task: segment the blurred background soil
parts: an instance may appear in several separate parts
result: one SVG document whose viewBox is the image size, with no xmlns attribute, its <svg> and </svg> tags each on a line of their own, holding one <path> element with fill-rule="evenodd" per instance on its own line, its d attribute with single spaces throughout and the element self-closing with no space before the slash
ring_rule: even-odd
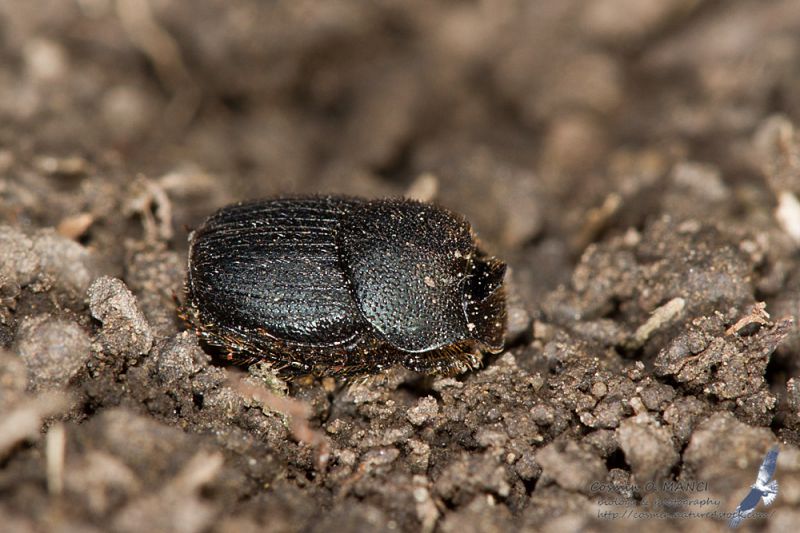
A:
<svg viewBox="0 0 800 533">
<path fill-rule="evenodd" d="M 780 444 L 776 476 L 781 488 L 769 518 L 749 520 L 744 527 L 781 533 L 800 523 L 800 244 L 800 7 L 797 0 L 386 0 L 382 2 L 286 0 L 5 0 L 0 3 L 0 528 L 4 531 L 426 531 L 725 531 L 724 517 L 675 517 L 676 511 L 731 512 L 746 493 L 768 448 Z M 428 378 L 398 369 L 369 380 L 281 383 L 263 366 L 232 368 L 203 351 L 177 318 L 173 296 L 182 294 L 188 232 L 213 210 L 235 200 L 309 192 L 336 192 L 373 197 L 405 195 L 435 201 L 468 215 L 485 248 L 510 262 L 508 349 L 476 371 L 452 378 Z M 667 514 L 653 519 L 610 519 L 602 513 L 631 507 Z M 707 483 L 702 490 L 655 490 L 663 481 Z M 657 502 L 684 497 L 715 500 L 715 505 Z"/>
</svg>

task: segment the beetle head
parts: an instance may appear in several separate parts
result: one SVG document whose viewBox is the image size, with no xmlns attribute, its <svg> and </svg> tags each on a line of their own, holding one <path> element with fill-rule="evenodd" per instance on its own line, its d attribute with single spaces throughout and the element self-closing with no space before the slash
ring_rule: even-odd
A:
<svg viewBox="0 0 800 533">
<path fill-rule="evenodd" d="M 503 349 L 506 318 L 505 294 L 503 286 L 503 281 L 506 270 L 506 264 L 495 258 L 479 255 L 471 262 L 464 298 L 464 307 L 467 320 L 467 327 L 471 336 L 485 346 L 487 350 L 496 353 Z"/>
</svg>

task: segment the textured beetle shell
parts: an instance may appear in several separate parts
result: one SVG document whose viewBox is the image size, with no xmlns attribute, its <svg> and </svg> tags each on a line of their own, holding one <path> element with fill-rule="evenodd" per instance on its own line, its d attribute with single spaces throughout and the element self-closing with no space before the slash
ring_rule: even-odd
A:
<svg viewBox="0 0 800 533">
<path fill-rule="evenodd" d="M 505 300 L 501 286 L 506 265 L 481 253 L 477 248 L 469 225 L 462 217 L 433 205 L 403 200 L 370 201 L 344 197 L 301 197 L 240 204 L 224 208 L 207 219 L 191 236 L 187 282 L 187 304 L 182 313 L 208 343 L 225 348 L 233 357 L 247 362 L 266 357 L 287 374 L 352 374 L 377 372 L 396 363 L 425 372 L 454 372 L 477 364 L 480 349 L 501 350 L 505 319 Z"/>
</svg>

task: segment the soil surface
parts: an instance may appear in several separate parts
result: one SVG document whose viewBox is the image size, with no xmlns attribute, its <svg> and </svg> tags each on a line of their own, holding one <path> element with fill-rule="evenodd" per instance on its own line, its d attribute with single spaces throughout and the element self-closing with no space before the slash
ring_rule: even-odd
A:
<svg viewBox="0 0 800 533">
<path fill-rule="evenodd" d="M 5 531 L 114 532 L 387 531 L 727 531 L 727 518 L 747 493 L 768 450 L 777 445 L 778 496 L 770 508 L 760 503 L 743 528 L 787 532 L 800 523 L 800 152 L 800 11 L 796 0 L 619 0 L 353 1 L 6 0 L 0 3 L 0 529 Z M 206 352 L 178 318 L 174 298 L 183 294 L 188 232 L 215 209 L 233 201 L 283 194 L 325 192 L 430 199 L 468 216 L 485 248 L 510 263 L 508 348 L 471 372 L 452 377 L 426 377 L 399 368 L 369 379 L 281 381 L 262 363 L 242 369 Z"/>
</svg>

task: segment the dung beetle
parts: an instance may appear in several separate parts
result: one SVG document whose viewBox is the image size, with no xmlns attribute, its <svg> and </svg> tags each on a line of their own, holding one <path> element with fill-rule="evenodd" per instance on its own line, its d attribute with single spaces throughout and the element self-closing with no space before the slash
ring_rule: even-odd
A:
<svg viewBox="0 0 800 533">
<path fill-rule="evenodd" d="M 479 250 L 469 223 L 462 216 L 435 205 L 400 199 L 369 200 L 342 196 L 305 196 L 235 204 L 217 211 L 190 235 L 186 298 L 180 313 L 206 343 L 226 350 L 229 359 L 246 364 L 265 359 L 282 375 L 346 376 L 377 373 L 395 364 L 421 373 L 455 374 L 479 364 L 482 350 L 495 353 L 503 349 L 506 314 L 503 280 L 507 265 Z"/>
</svg>

